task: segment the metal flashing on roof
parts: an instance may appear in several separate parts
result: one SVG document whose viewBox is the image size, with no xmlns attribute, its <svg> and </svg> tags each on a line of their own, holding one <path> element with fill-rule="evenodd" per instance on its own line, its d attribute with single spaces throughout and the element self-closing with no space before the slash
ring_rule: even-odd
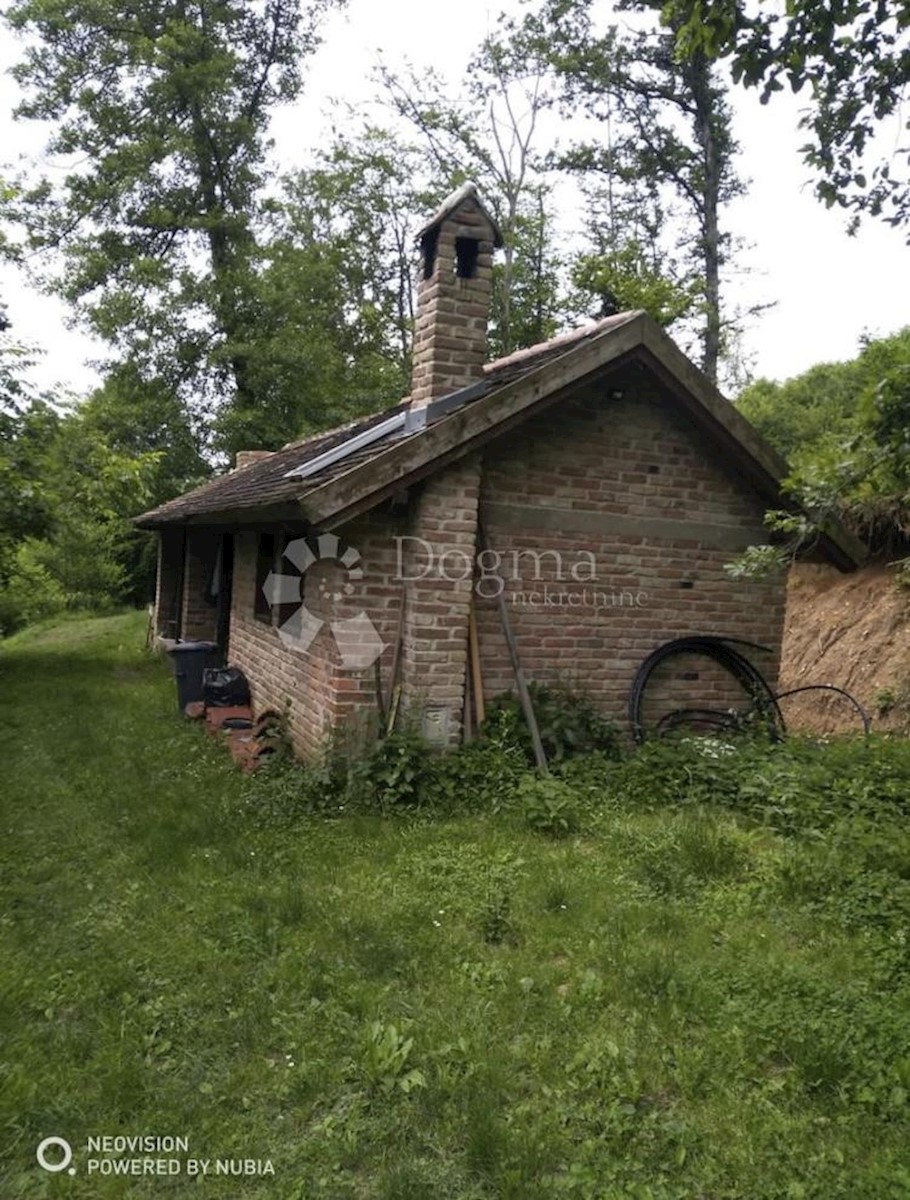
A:
<svg viewBox="0 0 910 1200">
<path fill-rule="evenodd" d="M 285 473 L 284 478 L 307 478 L 336 463 L 343 460 L 358 451 L 404 428 L 407 416 L 407 412 L 399 412 L 386 420 L 374 425 L 327 451 Z"/>
<path fill-rule="evenodd" d="M 456 391 L 442 396 L 430 402 L 427 406 L 428 421 L 440 418 L 485 395 L 490 389 L 492 385 L 488 379 L 482 379 Z"/>
<path fill-rule="evenodd" d="M 404 433 L 408 434 L 421 431 L 435 421 L 486 395 L 493 385 L 489 379 L 483 379 L 455 391 L 436 398 L 425 405 L 408 410 Z"/>
<path fill-rule="evenodd" d="M 404 431 L 405 435 L 419 432 L 426 428 L 428 424 L 428 405 L 423 405 L 416 408 L 409 408 L 406 413 L 406 419 Z"/>
<path fill-rule="evenodd" d="M 284 478 L 309 478 L 355 454 L 359 451 L 393 434 L 401 432 L 406 436 L 423 430 L 427 425 L 485 394 L 490 390 L 491 384 L 489 380 L 481 380 L 466 387 L 438 398 L 425 406 L 396 413 L 391 417 L 367 429 L 316 457 L 286 472 Z"/>
</svg>

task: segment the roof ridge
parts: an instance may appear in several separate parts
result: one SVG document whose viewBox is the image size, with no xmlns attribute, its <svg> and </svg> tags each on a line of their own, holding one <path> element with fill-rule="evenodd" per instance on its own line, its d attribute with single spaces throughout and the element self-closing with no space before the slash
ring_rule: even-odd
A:
<svg viewBox="0 0 910 1200">
<path fill-rule="evenodd" d="M 637 309 L 625 311 L 596 321 L 589 321 L 543 342 L 515 350 L 509 354 L 485 364 L 483 369 L 485 374 L 490 374 L 501 368 L 562 346 L 568 348 L 587 337 L 592 337 L 624 324 L 640 315 L 644 310 Z"/>
</svg>

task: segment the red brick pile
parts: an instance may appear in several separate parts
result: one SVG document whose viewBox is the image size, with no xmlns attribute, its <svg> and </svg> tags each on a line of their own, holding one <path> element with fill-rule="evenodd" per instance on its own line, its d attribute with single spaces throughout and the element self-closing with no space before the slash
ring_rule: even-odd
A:
<svg viewBox="0 0 910 1200">
<path fill-rule="evenodd" d="M 274 752 L 274 714 L 268 711 L 255 720 L 250 706 L 207 707 L 204 702 L 195 702 L 186 706 L 185 713 L 186 717 L 193 720 L 202 720 L 209 735 L 225 743 L 234 760 L 243 771 L 250 772 L 255 770 L 265 756 Z M 229 718 L 250 723 L 241 727 L 224 727 Z"/>
</svg>

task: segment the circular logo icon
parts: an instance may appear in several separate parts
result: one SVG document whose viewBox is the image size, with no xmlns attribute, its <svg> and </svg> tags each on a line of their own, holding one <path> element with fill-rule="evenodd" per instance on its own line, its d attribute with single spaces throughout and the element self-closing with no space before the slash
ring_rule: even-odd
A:
<svg viewBox="0 0 910 1200">
<path fill-rule="evenodd" d="M 72 1147 L 66 1139 L 55 1136 L 51 1136 L 42 1140 L 36 1149 L 36 1157 L 39 1165 L 46 1171 L 52 1173 L 59 1173 L 69 1168 L 69 1174 L 75 1174 L 75 1168 L 70 1167 L 73 1156 Z M 56 1162 L 58 1156 L 58 1152 L 63 1156 Z M 52 1151 L 49 1157 L 48 1151 Z"/>
<path fill-rule="evenodd" d="M 320 592 L 328 601 L 341 602 L 354 594 L 356 582 L 363 578 L 360 554 L 354 547 L 344 547 L 335 534 L 328 533 L 318 536 L 315 552 L 306 538 L 294 539 L 285 547 L 283 557 L 295 567 L 300 574 L 288 574 L 270 571 L 263 584 L 263 594 L 271 608 L 294 605 L 291 614 L 282 620 L 276 629 L 284 646 L 301 653 L 306 653 L 327 620 L 309 611 L 304 601 L 304 582 L 307 571 L 315 565 L 337 564 L 345 570 L 345 581 L 336 592 L 329 592 L 323 587 Z M 369 668 L 383 652 L 385 645 L 370 617 L 362 609 L 356 616 L 328 622 L 343 668 L 353 671 Z"/>
</svg>

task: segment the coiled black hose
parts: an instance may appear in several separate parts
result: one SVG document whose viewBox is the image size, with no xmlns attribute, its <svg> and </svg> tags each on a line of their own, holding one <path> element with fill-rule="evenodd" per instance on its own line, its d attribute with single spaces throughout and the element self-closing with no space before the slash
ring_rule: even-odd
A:
<svg viewBox="0 0 910 1200">
<path fill-rule="evenodd" d="M 744 714 L 722 710 L 698 708 L 679 709 L 664 715 L 656 725 L 656 733 L 661 734 L 688 723 L 695 723 L 727 732 L 741 728 L 756 713 L 765 726 L 771 740 L 781 741 L 786 733 L 786 724 L 778 703 L 780 699 L 810 690 L 826 690 L 842 695 L 852 704 L 860 717 L 866 735 L 870 732 L 871 719 L 860 703 L 845 689 L 826 684 L 806 685 L 777 694 L 773 693 L 760 671 L 742 654 L 733 647 L 737 645 L 765 653 L 769 652 L 768 648 L 752 642 L 709 635 L 698 635 L 672 640 L 657 648 L 641 664 L 632 685 L 629 701 L 629 718 L 635 740 L 639 745 L 646 739 L 642 715 L 644 694 L 649 680 L 655 669 L 669 658 L 689 654 L 701 655 L 718 663 L 741 685 L 751 701 L 750 710 Z"/>
<path fill-rule="evenodd" d="M 671 657 L 692 654 L 704 656 L 718 663 L 742 686 L 765 725 L 772 740 L 781 740 L 785 733 L 785 723 L 774 694 L 758 669 L 742 654 L 733 647 L 737 645 L 768 653 L 768 648 L 746 641 L 709 635 L 700 635 L 680 638 L 665 643 L 650 654 L 642 663 L 635 677 L 630 694 L 628 714 L 635 741 L 640 744 L 645 740 L 645 731 L 642 719 L 643 698 L 649 679 L 658 666 Z M 729 714 L 718 713 L 718 717 L 729 718 Z M 705 712 L 714 710 L 700 710 L 703 717 Z"/>
<path fill-rule="evenodd" d="M 867 737 L 871 728 L 871 718 L 868 713 L 858 700 L 847 690 L 833 685 L 825 684 L 815 684 L 811 685 L 805 685 L 776 694 L 777 700 L 808 691 L 819 690 L 832 691 L 846 698 L 858 713 L 863 725 L 864 733 Z"/>
</svg>

